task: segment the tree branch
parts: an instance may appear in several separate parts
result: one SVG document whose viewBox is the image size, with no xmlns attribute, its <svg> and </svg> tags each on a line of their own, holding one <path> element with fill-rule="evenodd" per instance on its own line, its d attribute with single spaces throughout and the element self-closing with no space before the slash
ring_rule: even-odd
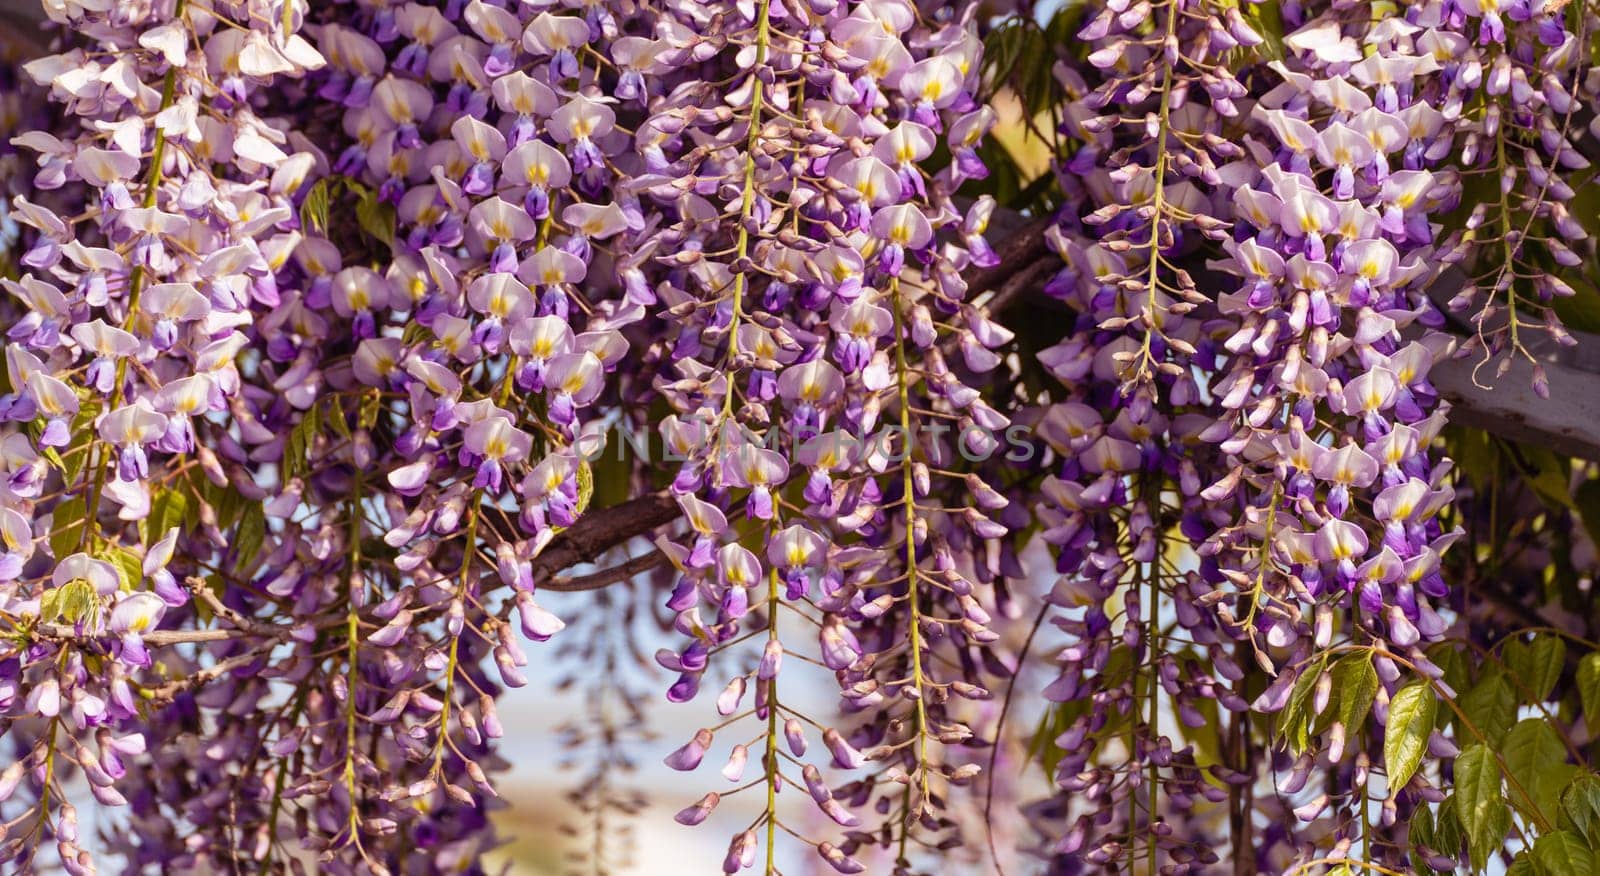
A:
<svg viewBox="0 0 1600 876">
<path fill-rule="evenodd" d="M 285 638 L 289 634 L 287 629 L 273 624 L 261 622 L 245 616 L 224 604 L 216 595 L 205 580 L 197 577 L 188 577 L 185 582 L 195 598 L 207 605 L 215 616 L 225 620 L 240 631 L 272 638 Z"/>
<path fill-rule="evenodd" d="M 281 632 L 266 633 L 233 629 L 178 630 L 157 630 L 140 634 L 140 640 L 148 646 L 160 646 L 233 640 L 255 635 L 272 635 L 278 638 L 288 637 L 288 628 L 283 628 Z M 33 628 L 34 633 L 41 638 L 60 640 L 96 639 L 111 637 L 115 634 L 105 633 L 80 635 L 72 625 L 52 623 L 42 623 Z"/>
<path fill-rule="evenodd" d="M 614 506 L 588 512 L 552 540 L 545 550 L 532 560 L 534 581 L 540 586 L 553 586 L 549 580 L 561 571 L 584 562 L 593 562 L 610 549 L 677 519 L 681 514 L 681 508 L 670 493 L 663 491 L 638 497 Z"/>
<path fill-rule="evenodd" d="M 666 556 L 657 548 L 643 555 L 632 558 L 615 566 L 591 574 L 567 578 L 559 576 L 552 578 L 548 583 L 541 585 L 541 589 L 559 592 L 576 592 L 600 589 L 609 585 L 629 580 L 637 575 L 663 565 L 667 560 Z"/>
<path fill-rule="evenodd" d="M 991 315 L 1002 310 L 1009 297 L 996 304 L 1009 281 L 1021 277 L 1025 271 L 1041 266 L 1060 266 L 1060 261 L 1051 250 L 1046 234 L 1055 223 L 1053 217 L 1047 216 L 1028 219 L 1017 213 L 997 210 L 992 219 L 993 228 L 1006 236 L 996 249 L 999 263 L 974 275 L 968 282 L 967 299 L 974 300 L 987 291 L 1001 289 L 985 306 Z M 1011 293 L 1012 298 L 1028 287 L 1019 282 Z"/>
<path fill-rule="evenodd" d="M 219 661 L 211 666 L 174 680 L 155 688 L 148 688 L 144 693 L 147 700 L 154 705 L 164 705 L 171 702 L 181 692 L 198 688 L 235 670 L 268 657 L 276 642 Z"/>
</svg>

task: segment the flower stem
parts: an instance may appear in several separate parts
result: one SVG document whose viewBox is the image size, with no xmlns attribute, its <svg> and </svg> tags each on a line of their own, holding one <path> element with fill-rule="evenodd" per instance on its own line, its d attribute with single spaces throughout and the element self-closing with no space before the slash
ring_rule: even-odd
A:
<svg viewBox="0 0 1600 876">
<path fill-rule="evenodd" d="M 346 743 L 344 774 L 349 807 L 348 827 L 351 841 L 359 845 L 357 793 L 355 759 L 357 714 L 356 709 L 356 691 L 358 680 L 359 635 L 357 601 L 358 587 L 364 590 L 361 553 L 362 507 L 364 482 L 362 471 L 357 466 L 352 489 L 351 518 L 349 525 L 350 559 L 346 622 L 347 672 L 345 705 Z"/>
<path fill-rule="evenodd" d="M 766 821 L 766 853 L 765 876 L 776 874 L 776 850 L 778 766 L 777 723 L 779 708 L 777 694 L 777 680 L 775 676 L 768 681 L 766 694 L 767 724 L 765 745 Z M 773 567 L 768 572 L 768 640 L 775 643 L 778 639 L 778 615 L 779 597 L 777 568 Z"/>
<path fill-rule="evenodd" d="M 913 780 L 920 795 L 919 805 L 925 805 L 928 798 L 928 721 L 926 700 L 918 568 L 916 556 L 916 509 L 912 462 L 913 450 L 912 412 L 909 394 L 909 365 L 905 347 L 906 343 L 905 307 L 898 277 L 890 277 L 889 284 L 895 327 L 896 378 L 901 432 L 906 443 L 901 463 L 905 525 L 905 558 L 910 616 L 907 638 L 910 653 L 915 705 L 916 762 Z M 901 836 L 899 857 L 904 862 L 913 813 L 909 804 L 913 786 L 908 781 L 906 819 Z"/>
<path fill-rule="evenodd" d="M 738 335 L 744 295 L 748 283 L 746 270 L 742 266 L 749 256 L 750 240 L 749 222 L 753 214 L 756 189 L 756 153 L 760 146 L 764 100 L 764 83 L 760 77 L 760 71 L 766 61 L 770 38 L 770 0 L 760 0 L 756 12 L 755 60 L 751 72 L 751 105 L 741 192 L 740 224 L 737 238 L 732 303 L 729 331 L 728 360 L 731 372 L 739 353 Z M 723 421 L 731 417 L 734 395 L 734 385 L 730 377 L 724 401 Z"/>
<path fill-rule="evenodd" d="M 434 773 L 442 773 L 442 765 L 454 695 L 454 679 L 458 669 L 458 658 L 460 635 L 452 635 L 450 639 L 444 693 L 440 715 L 440 731 L 434 754 Z M 473 489 L 468 502 L 468 515 L 463 547 L 463 557 L 456 599 L 464 602 L 469 588 L 473 560 L 475 555 L 482 489 Z"/>
</svg>

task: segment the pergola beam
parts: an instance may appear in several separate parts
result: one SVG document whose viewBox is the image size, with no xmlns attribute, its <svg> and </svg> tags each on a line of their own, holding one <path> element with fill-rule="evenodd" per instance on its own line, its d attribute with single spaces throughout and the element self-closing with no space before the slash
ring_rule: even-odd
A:
<svg viewBox="0 0 1600 876">
<path fill-rule="evenodd" d="M 1540 398 L 1531 388 L 1532 365 L 1520 360 L 1503 376 L 1493 379 L 1492 387 L 1483 385 L 1494 369 L 1492 364 L 1478 370 L 1479 359 L 1472 357 L 1436 363 L 1429 376 L 1433 384 L 1452 405 L 1450 421 L 1514 441 L 1543 446 L 1563 456 L 1600 461 L 1600 374 L 1557 362 L 1543 362 L 1550 389 L 1549 398 Z M 1600 339 L 1590 338 L 1587 343 L 1600 344 Z"/>
</svg>

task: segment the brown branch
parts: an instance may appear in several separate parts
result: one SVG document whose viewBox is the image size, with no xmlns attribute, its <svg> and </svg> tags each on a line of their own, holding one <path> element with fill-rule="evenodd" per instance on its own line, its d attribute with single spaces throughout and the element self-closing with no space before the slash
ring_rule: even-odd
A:
<svg viewBox="0 0 1600 876">
<path fill-rule="evenodd" d="M 1056 269 L 1060 267 L 1060 259 L 1052 253 L 1045 252 L 1043 256 L 1010 272 L 1010 276 L 1004 280 L 984 305 L 984 312 L 992 318 L 1004 311 L 1008 306 L 1025 293 L 1030 291 Z"/>
<path fill-rule="evenodd" d="M 595 561 L 609 550 L 678 518 L 682 510 L 670 492 L 662 491 L 644 495 L 611 507 L 590 511 L 561 533 L 532 561 L 534 581 L 550 580 L 559 572 L 578 564 Z"/>
<path fill-rule="evenodd" d="M 200 687 L 228 673 L 269 656 L 271 649 L 277 645 L 275 642 L 222 660 L 206 668 L 154 688 L 147 688 L 144 692 L 145 698 L 154 705 L 164 705 L 171 702 L 178 693 Z"/>
<path fill-rule="evenodd" d="M 1059 260 L 1051 251 L 1046 232 L 1056 223 L 1053 216 L 1044 216 L 1025 220 L 1020 214 L 996 211 L 994 222 L 1005 236 L 996 250 L 1000 260 L 998 264 L 977 273 L 969 280 L 966 293 L 968 300 L 974 300 L 983 293 L 1006 286 L 1038 263 L 1060 265 Z M 996 306 L 992 300 L 986 306 L 989 313 L 998 313 L 1004 306 Z M 1026 285 L 1019 283 L 1008 298 L 1020 293 Z"/>
<path fill-rule="evenodd" d="M 224 620 L 242 632 L 274 638 L 285 638 L 288 634 L 287 628 L 249 618 L 222 603 L 205 580 L 197 577 L 190 577 L 185 580 L 194 597 L 207 605 L 215 616 Z"/>
<path fill-rule="evenodd" d="M 600 589 L 613 584 L 629 580 L 635 576 L 663 565 L 668 559 L 658 548 L 640 556 L 632 558 L 615 566 L 588 575 L 569 577 L 556 576 L 547 583 L 540 585 L 541 589 L 559 592 L 576 592 Z"/>
<path fill-rule="evenodd" d="M 145 645 L 156 646 L 223 641 L 243 638 L 258 633 L 231 629 L 209 629 L 205 630 L 159 630 L 142 633 L 139 638 Z M 38 638 L 56 640 L 80 640 L 105 638 L 115 634 L 106 633 L 88 633 L 80 635 L 72 625 L 52 623 L 41 623 L 33 628 L 33 632 Z M 285 627 L 280 636 L 286 638 L 288 631 Z"/>
</svg>

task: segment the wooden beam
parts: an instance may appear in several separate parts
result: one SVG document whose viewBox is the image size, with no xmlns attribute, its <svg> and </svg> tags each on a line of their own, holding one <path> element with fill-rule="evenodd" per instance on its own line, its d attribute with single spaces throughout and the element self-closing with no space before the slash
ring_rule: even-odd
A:
<svg viewBox="0 0 1600 876">
<path fill-rule="evenodd" d="M 1572 330 L 1575 346 L 1561 346 L 1541 332 L 1529 341 L 1529 352 L 1545 372 L 1549 387 L 1549 398 L 1542 398 L 1532 390 L 1533 363 L 1518 355 L 1504 374 L 1496 374 L 1500 361 L 1483 362 L 1481 351 L 1435 363 L 1429 379 L 1451 405 L 1450 422 L 1486 431 L 1512 441 L 1542 446 L 1564 456 L 1600 461 L 1600 336 Z M 1473 326 L 1448 311 L 1447 303 L 1469 280 L 1462 271 L 1453 268 L 1442 273 L 1429 288 L 1429 296 L 1448 317 L 1448 330 L 1464 340 L 1472 336 Z"/>
<path fill-rule="evenodd" d="M 1504 376 L 1493 377 L 1494 363 L 1484 366 L 1474 378 L 1480 358 L 1473 356 L 1436 363 L 1429 376 L 1439 393 L 1453 405 L 1448 418 L 1454 423 L 1481 429 L 1507 439 L 1542 446 L 1564 456 L 1600 461 L 1600 374 L 1556 361 L 1542 362 L 1549 384 L 1550 398 L 1541 398 L 1531 389 L 1532 365 L 1520 358 Z M 1600 338 L 1589 341 L 1600 350 Z"/>
</svg>

